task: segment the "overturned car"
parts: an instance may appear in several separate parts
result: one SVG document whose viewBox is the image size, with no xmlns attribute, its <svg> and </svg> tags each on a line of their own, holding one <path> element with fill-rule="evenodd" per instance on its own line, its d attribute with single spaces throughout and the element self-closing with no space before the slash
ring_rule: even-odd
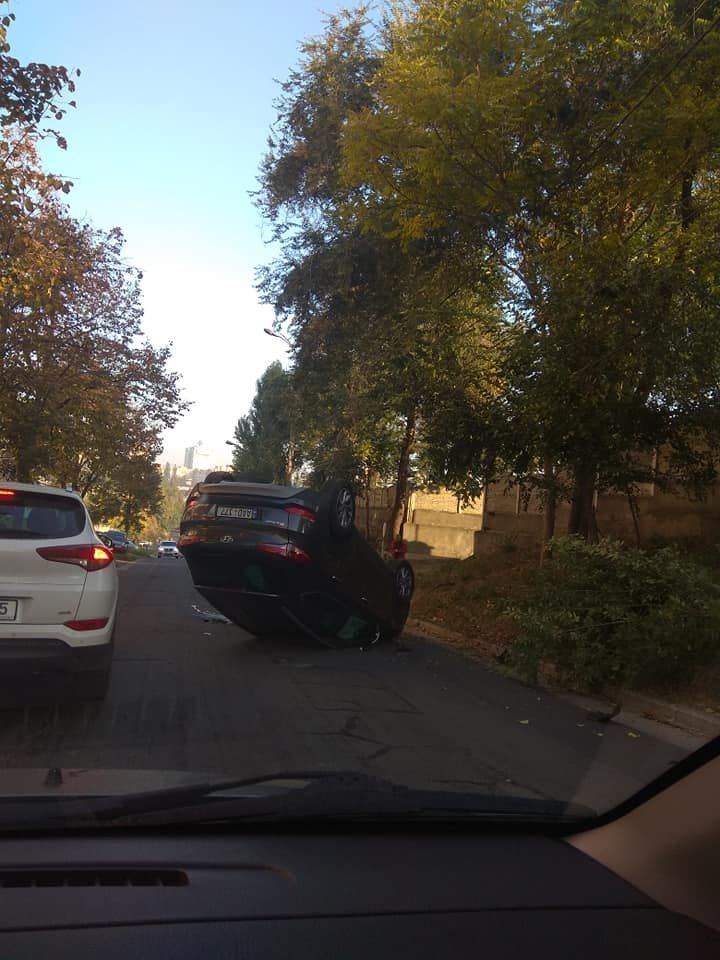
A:
<svg viewBox="0 0 720 960">
<path fill-rule="evenodd" d="M 355 498 L 351 487 L 341 482 L 328 483 L 321 492 L 306 488 L 237 481 L 232 474 L 215 472 L 193 488 L 187 498 L 177 546 L 186 559 L 195 587 L 215 608 L 239 626 L 258 636 L 302 631 L 318 641 L 333 646 L 374 643 L 399 636 L 406 623 L 414 587 L 414 573 L 407 560 L 384 561 L 355 528 Z"/>
</svg>

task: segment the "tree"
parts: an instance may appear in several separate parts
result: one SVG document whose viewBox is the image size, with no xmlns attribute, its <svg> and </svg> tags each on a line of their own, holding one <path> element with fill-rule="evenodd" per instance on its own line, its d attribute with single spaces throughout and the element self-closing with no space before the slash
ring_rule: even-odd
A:
<svg viewBox="0 0 720 960">
<path fill-rule="evenodd" d="M 268 367 L 256 384 L 256 393 L 249 412 L 238 420 L 234 434 L 233 471 L 239 473 L 244 480 L 258 482 L 291 483 L 294 471 L 300 459 L 297 438 L 294 428 L 295 416 L 291 377 L 278 361 Z"/>
<path fill-rule="evenodd" d="M 166 536 L 179 527 L 185 504 L 185 498 L 177 486 L 176 478 L 163 478 L 161 492 L 162 497 L 158 516 L 163 532 Z"/>
<path fill-rule="evenodd" d="M 130 536 L 134 536 L 139 533 L 150 516 L 156 514 L 160 506 L 162 494 L 161 487 L 161 472 L 159 466 L 146 456 L 135 456 L 122 461 L 113 475 L 105 478 L 97 486 L 88 499 L 88 506 L 93 517 L 97 522 L 112 521 Z"/>
<path fill-rule="evenodd" d="M 486 391 L 472 407 L 461 406 L 454 430 L 446 416 L 446 444 L 436 449 L 451 476 L 474 478 L 501 464 L 518 478 L 571 501 L 571 530 L 592 539 L 597 536 L 592 503 L 596 488 L 627 489 L 648 478 L 699 493 L 716 477 L 720 359 L 714 253 L 719 238 L 718 175 L 720 40 L 712 28 L 719 4 L 704 5 L 701 15 L 686 3 L 542 3 L 421 0 L 395 16 L 373 87 L 376 102 L 351 116 L 344 132 L 344 182 L 354 187 L 344 210 L 352 225 L 400 238 L 407 246 L 441 231 L 447 239 L 446 252 L 471 292 L 481 280 L 477 265 L 491 265 L 498 270 L 496 297 L 507 327 L 497 364 L 499 391 Z M 669 454 L 654 460 L 638 455 L 661 447 Z"/>
<path fill-rule="evenodd" d="M 388 535 L 398 537 L 405 514 L 413 456 L 421 429 L 438 397 L 439 370 L 456 337 L 468 337 L 467 327 L 482 315 L 477 309 L 464 313 L 464 325 L 446 322 L 457 306 L 453 302 L 457 279 L 441 265 L 445 235 L 419 237 L 414 244 L 401 244 L 391 231 L 369 233 L 363 224 L 348 223 L 343 211 L 356 200 L 362 204 L 367 186 L 346 180 L 342 160 L 342 140 L 347 123 L 354 111 L 374 109 L 373 79 L 381 62 L 381 50 L 370 28 L 365 7 L 329 17 L 323 36 L 304 45 L 300 67 L 283 86 L 277 106 L 278 116 L 260 178 L 259 203 L 280 246 L 280 256 L 260 272 L 260 291 L 293 336 L 296 390 L 303 421 L 313 433 L 307 452 L 317 477 L 340 471 L 364 488 L 372 477 L 386 477 L 389 460 L 395 460 L 389 477 L 397 488 Z M 484 292 L 476 291 L 475 303 L 484 299 Z"/>
<path fill-rule="evenodd" d="M 173 425 L 187 405 L 180 398 L 176 376 L 167 369 L 169 347 L 155 348 L 141 336 L 140 272 L 124 263 L 122 233 L 118 230 L 100 231 L 71 217 L 61 198 L 71 184 L 45 171 L 39 161 L 36 148 L 38 138 L 51 135 L 63 147 L 65 142 L 56 130 L 44 127 L 46 119 L 60 120 L 66 109 L 58 98 L 74 85 L 65 69 L 36 64 L 22 65 L 7 55 L 7 29 L 14 17 L 7 16 L 0 27 L 0 368 L 0 445 L 5 473 L 21 480 L 42 479 L 72 485 L 86 495 L 98 485 L 105 496 L 118 476 L 126 475 L 137 486 L 140 464 L 146 474 L 160 449 L 160 431 Z"/>
</svg>

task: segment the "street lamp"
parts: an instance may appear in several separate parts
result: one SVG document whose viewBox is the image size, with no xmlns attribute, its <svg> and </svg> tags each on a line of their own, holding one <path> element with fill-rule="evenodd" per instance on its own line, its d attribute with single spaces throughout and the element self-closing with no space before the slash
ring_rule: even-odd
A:
<svg viewBox="0 0 720 960">
<path fill-rule="evenodd" d="M 270 328 L 264 328 L 264 333 L 272 337 L 280 339 L 292 350 L 292 344 L 286 335 L 280 332 L 274 331 Z"/>
</svg>

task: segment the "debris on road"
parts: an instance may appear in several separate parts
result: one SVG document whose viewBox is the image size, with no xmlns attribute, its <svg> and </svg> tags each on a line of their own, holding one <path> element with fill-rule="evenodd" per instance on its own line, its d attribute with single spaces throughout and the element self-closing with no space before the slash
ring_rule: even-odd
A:
<svg viewBox="0 0 720 960">
<path fill-rule="evenodd" d="M 198 616 L 202 618 L 204 622 L 211 622 L 225 624 L 230 623 L 230 620 L 223 615 L 215 611 L 203 610 L 195 604 L 192 604 L 192 608 Z"/>
</svg>

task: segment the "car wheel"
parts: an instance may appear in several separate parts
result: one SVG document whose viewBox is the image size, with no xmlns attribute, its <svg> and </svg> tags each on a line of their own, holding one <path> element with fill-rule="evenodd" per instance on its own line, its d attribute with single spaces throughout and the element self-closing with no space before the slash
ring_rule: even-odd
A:
<svg viewBox="0 0 720 960">
<path fill-rule="evenodd" d="M 415 582 L 414 573 L 411 565 L 406 561 L 400 561 L 394 570 L 393 589 L 394 600 L 404 607 L 408 607 L 412 598 L 414 592 Z"/>
<path fill-rule="evenodd" d="M 328 486 L 326 492 L 330 529 L 333 535 L 342 539 L 350 536 L 354 527 L 356 508 L 355 496 L 350 486 L 344 483 L 333 483 Z"/>
<path fill-rule="evenodd" d="M 90 671 L 77 674 L 75 680 L 75 692 L 80 699 L 88 700 L 101 701 L 105 699 L 108 692 L 110 680 L 110 668 L 102 671 Z"/>
<path fill-rule="evenodd" d="M 207 475 L 203 483 L 212 484 L 228 481 L 226 482 L 233 482 L 234 476 L 231 472 L 225 471 L 213 471 Z"/>
<path fill-rule="evenodd" d="M 388 628 L 382 628 L 379 639 L 383 643 L 389 643 L 397 639 L 402 634 L 402 629 Z"/>
</svg>

